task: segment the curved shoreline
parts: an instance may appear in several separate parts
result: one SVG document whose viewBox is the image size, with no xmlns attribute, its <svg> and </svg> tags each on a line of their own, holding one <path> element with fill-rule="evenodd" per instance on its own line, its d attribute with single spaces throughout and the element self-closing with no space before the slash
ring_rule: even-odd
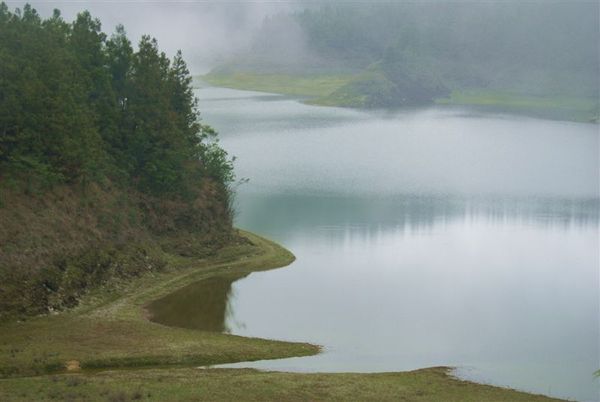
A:
<svg viewBox="0 0 600 402">
<path fill-rule="evenodd" d="M 253 338 L 167 326 L 148 320 L 146 307 L 150 302 L 190 284 L 226 273 L 244 276 L 252 272 L 268 270 L 288 266 L 295 258 L 292 253 L 273 242 L 248 232 L 240 232 L 251 243 L 226 247 L 213 257 L 198 261 L 176 261 L 174 270 L 163 274 L 147 275 L 133 281 L 115 294 L 101 291 L 90 295 L 78 308 L 53 316 L 36 317 L 28 322 L 0 326 L 0 400 L 32 400 L 55 399 L 56 395 L 68 395 L 75 383 L 85 400 L 106 400 L 106 396 L 117 389 L 137 400 L 141 387 L 153 390 L 147 394 L 163 399 L 186 400 L 193 397 L 203 400 L 257 399 L 264 400 L 298 399 L 303 400 L 397 400 L 403 398 L 409 400 L 545 401 L 557 399 L 461 380 L 453 377 L 449 368 L 437 367 L 404 372 L 380 373 L 303 373 L 269 372 L 241 368 L 200 370 L 189 367 L 317 355 L 322 348 L 316 345 Z M 166 384 L 161 381 L 166 376 L 171 379 Z M 197 394 L 200 386 L 206 393 Z"/>
<path fill-rule="evenodd" d="M 152 301 L 187 285 L 225 272 L 242 275 L 252 272 L 277 268 L 290 264 L 295 258 L 292 253 L 264 238 L 247 232 L 240 232 L 250 242 L 226 247 L 212 257 L 197 261 L 190 259 L 174 260 L 173 267 L 169 272 L 145 275 L 126 284 L 120 290 L 100 289 L 87 296 L 77 308 L 55 315 L 35 317 L 25 322 L 4 324 L 0 329 L 0 377 L 15 377 L 64 372 L 67 367 L 77 367 L 82 370 L 104 368 L 143 367 L 173 365 L 204 365 L 308 355 L 318 353 L 320 348 L 314 345 L 253 338 L 164 326 L 148 320 L 145 306 Z"/>
<path fill-rule="evenodd" d="M 584 97 L 573 97 L 553 95 L 537 96 L 508 91 L 472 88 L 460 91 L 456 90 L 446 97 L 436 98 L 427 106 L 466 107 L 483 112 L 506 114 L 551 120 L 598 124 L 599 120 L 597 100 Z M 316 76 L 292 74 L 287 75 L 248 73 L 209 73 L 196 77 L 210 86 L 232 89 L 309 98 L 303 103 L 324 107 L 346 107 L 359 110 L 369 110 L 370 108 L 361 106 L 362 98 L 360 92 L 346 97 L 334 96 L 335 91 L 358 78 L 360 74 L 325 74 Z"/>
</svg>

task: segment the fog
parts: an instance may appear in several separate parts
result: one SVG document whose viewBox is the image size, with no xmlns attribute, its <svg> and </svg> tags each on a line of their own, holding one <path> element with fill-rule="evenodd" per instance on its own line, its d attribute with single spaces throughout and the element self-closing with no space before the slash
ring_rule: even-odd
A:
<svg viewBox="0 0 600 402">
<path fill-rule="evenodd" d="M 373 2 L 289 1 L 103 1 L 34 1 L 30 2 L 43 17 L 48 17 L 56 7 L 61 11 L 64 19 L 71 22 L 79 12 L 87 9 L 102 22 L 103 30 L 109 34 L 121 23 L 135 44 L 143 34 L 149 34 L 158 40 L 160 48 L 171 57 L 180 48 L 193 74 L 200 74 L 227 63 L 262 71 L 285 68 L 303 72 L 320 69 L 339 72 L 345 69 L 358 71 L 382 60 L 395 49 L 400 48 L 404 58 L 417 66 L 420 71 L 431 69 L 450 86 L 486 86 L 490 84 L 506 89 L 508 81 L 529 91 L 552 86 L 559 80 L 563 86 L 549 90 L 565 93 L 564 87 L 575 88 L 575 92 L 598 95 L 598 38 L 600 34 L 598 2 L 538 1 L 524 3 L 514 2 Z M 23 1 L 8 1 L 9 8 L 22 7 Z"/>
<path fill-rule="evenodd" d="M 113 33 L 117 24 L 123 24 L 132 42 L 137 43 L 142 35 L 149 34 L 158 40 L 160 48 L 171 56 L 181 48 L 192 72 L 196 74 L 205 72 L 220 61 L 248 48 L 255 33 L 267 16 L 292 11 L 295 7 L 294 3 L 286 2 L 229 2 L 207 1 L 124 1 L 34 1 L 28 2 L 45 18 L 51 16 L 54 9 L 59 9 L 65 21 L 72 21 L 80 11 L 86 10 L 101 21 L 103 30 L 108 34 Z M 21 1 L 5 1 L 11 9 L 18 7 L 22 8 L 25 3 Z"/>
<path fill-rule="evenodd" d="M 31 1 L 43 22 L 30 10 L 12 13 L 25 1 L 0 2 L 0 188 L 0 222 L 0 321 L 72 307 L 87 293 L 84 310 L 0 328 L 0 376 L 60 369 L 68 359 L 85 369 L 93 359 L 98 365 L 183 362 L 206 356 L 213 361 L 269 358 L 253 367 L 318 372 L 385 372 L 439 366 L 457 367 L 462 378 L 575 400 L 598 400 L 600 382 L 592 376 L 600 366 L 600 242 L 600 1 L 555 0 L 336 0 L 161 0 Z M 299 341 L 323 346 L 323 353 L 298 360 L 276 360 L 276 356 L 310 351 L 235 339 L 229 344 L 201 331 L 193 343 L 188 335 L 145 327 L 140 317 L 152 316 L 161 324 L 271 339 Z M 109 37 L 122 24 L 135 48 L 144 34 L 156 38 L 159 50 L 172 57 L 181 49 L 193 79 L 177 55 L 171 65 L 146 38 L 135 53 L 121 32 L 111 41 L 98 34 L 98 24 L 76 16 L 87 9 Z M 135 313 L 152 298 L 211 275 L 208 290 L 191 285 L 164 298 L 159 310 Z M 249 272 L 290 261 L 282 250 L 234 228 L 265 236 L 291 250 L 297 259 L 284 269 Z M 390 394 L 368 378 L 360 377 L 371 398 Z M 441 400 L 449 387 L 433 385 L 426 394 Z M 91 375 L 79 392 L 102 391 Z M 298 396 L 311 386 L 300 377 L 293 377 Z M 181 375 L 181 393 L 195 385 Z M 179 270 L 202 261 L 202 271 Z M 71 28 L 54 16 L 57 8 L 66 22 L 77 21 Z M 214 372 L 217 386 L 230 375 Z M 134 346 L 151 335 L 155 344 Z M 89 328 L 94 339 L 78 336 Z M 76 335 L 84 347 L 71 347 Z M 149 381 L 133 372 L 141 386 Z M 133 280 L 144 275 L 139 290 Z M 67 336 L 52 334 L 67 327 Z M 255 387 L 259 395 L 272 389 Z M 249 372 L 247 388 L 256 376 Z M 125 369 L 119 381 L 129 380 Z"/>
</svg>

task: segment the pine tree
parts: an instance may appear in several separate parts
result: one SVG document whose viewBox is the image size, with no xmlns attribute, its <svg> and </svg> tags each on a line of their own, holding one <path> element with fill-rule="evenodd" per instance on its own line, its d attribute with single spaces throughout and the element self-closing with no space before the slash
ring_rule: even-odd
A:
<svg viewBox="0 0 600 402">
<path fill-rule="evenodd" d="M 138 190 L 166 197 L 195 197 L 202 187 L 202 180 L 211 180 L 225 188 L 233 178 L 231 162 L 226 153 L 218 145 L 215 131 L 199 122 L 198 103 L 192 90 L 192 79 L 180 51 L 171 62 L 159 49 L 156 40 L 144 35 L 140 41 L 138 51 L 134 52 L 123 27 L 119 26 L 109 40 L 101 30 L 101 23 L 87 12 L 80 13 L 72 24 L 65 23 L 57 9 L 50 18 L 43 21 L 30 5 L 11 13 L 4 3 L 0 3 L 0 174 L 44 183 L 102 181 L 106 179 L 125 185 L 133 184 Z"/>
</svg>

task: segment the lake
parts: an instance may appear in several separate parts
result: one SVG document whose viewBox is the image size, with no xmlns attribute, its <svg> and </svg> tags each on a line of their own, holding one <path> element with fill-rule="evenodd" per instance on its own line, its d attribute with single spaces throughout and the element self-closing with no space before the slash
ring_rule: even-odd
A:
<svg viewBox="0 0 600 402">
<path fill-rule="evenodd" d="M 218 88 L 200 88 L 198 92 L 203 119 L 220 132 L 222 146 L 236 157 L 237 177 L 251 179 L 237 188 L 237 226 L 271 238 L 291 250 L 298 259 L 288 267 L 238 278 L 222 279 L 216 283 L 195 285 L 171 296 L 170 303 L 205 304 L 213 307 L 181 308 L 171 324 L 215 330 L 248 336 L 308 342 L 325 346 L 319 356 L 238 364 L 233 366 L 296 371 L 400 371 L 432 366 L 455 366 L 460 377 L 546 395 L 583 400 L 598 400 L 599 384 L 592 373 L 600 368 L 599 275 L 599 126 L 504 115 L 484 114 L 456 108 L 430 108 L 398 112 L 364 111 L 309 106 L 282 96 Z"/>
</svg>

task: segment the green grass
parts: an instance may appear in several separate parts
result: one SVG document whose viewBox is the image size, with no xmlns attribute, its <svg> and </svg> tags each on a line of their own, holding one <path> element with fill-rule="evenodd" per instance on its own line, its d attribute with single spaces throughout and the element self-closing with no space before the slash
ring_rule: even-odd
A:
<svg viewBox="0 0 600 402">
<path fill-rule="evenodd" d="M 210 364 L 307 355 L 318 353 L 319 347 L 302 343 L 293 343 L 247 338 L 224 334 L 169 327 L 153 323 L 146 319 L 145 304 L 188 284 L 222 273 L 240 274 L 288 265 L 294 258 L 292 254 L 274 243 L 251 234 L 244 233 L 255 245 L 246 244 L 233 246 L 221 250 L 216 256 L 200 261 L 192 261 L 182 258 L 173 258 L 171 272 L 148 274 L 127 284 L 118 290 L 100 289 L 92 293 L 75 309 L 60 314 L 33 318 L 25 322 L 9 323 L 0 326 L 0 377 L 30 375 L 64 371 L 68 361 L 77 361 L 82 368 L 103 368 L 169 365 Z"/>
<path fill-rule="evenodd" d="M 385 92 L 391 84 L 378 68 L 370 68 L 356 75 L 344 85 L 340 87 L 328 94 L 307 101 L 306 103 L 319 106 L 347 107 L 352 108 L 369 108 L 374 106 L 371 103 L 375 94 L 375 98 Z"/>
<path fill-rule="evenodd" d="M 117 289 L 98 289 L 87 296 L 77 308 L 56 315 L 35 317 L 27 321 L 0 325 L 0 401 L 84 400 L 89 401 L 170 400 L 211 400 L 347 400 L 468 401 L 544 401 L 552 399 L 511 390 L 458 380 L 449 375 L 447 368 L 432 368 L 408 372 L 368 374 L 308 374 L 267 372 L 245 369 L 197 369 L 189 366 L 203 366 L 233 362 L 313 355 L 321 349 L 314 345 L 243 337 L 211 332 L 169 327 L 148 321 L 145 308 L 148 303 L 185 286 L 218 275 L 243 275 L 250 272 L 285 266 L 294 261 L 294 256 L 288 251 L 274 243 L 250 233 L 241 232 L 250 241 L 225 248 L 210 258 L 196 261 L 180 257 L 172 257 L 167 272 L 151 273 L 124 284 Z"/>
<path fill-rule="evenodd" d="M 202 80 L 214 86 L 238 89 L 298 96 L 313 97 L 319 97 L 328 95 L 337 89 L 348 83 L 355 76 L 352 74 L 326 74 L 304 75 L 273 74 L 243 73 L 239 72 L 230 74 L 220 73 L 213 73 L 202 76 Z"/>
<path fill-rule="evenodd" d="M 458 105 L 473 106 L 495 111 L 525 114 L 554 119 L 575 121 L 590 122 L 598 121 L 599 106 L 597 98 L 573 97 L 557 95 L 529 95 L 512 92 L 489 90 L 469 90 L 467 91 L 453 91 L 449 98 L 437 99 L 436 103 L 444 105 Z"/>
<path fill-rule="evenodd" d="M 155 400 L 160 401 L 233 401 L 237 400 L 252 401 L 347 401 L 351 400 L 372 401 L 476 401 L 480 402 L 491 401 L 550 401 L 555 399 L 457 380 L 447 374 L 448 369 L 440 367 L 399 373 L 351 374 L 300 374 L 276 372 L 264 372 L 246 369 L 194 369 L 190 368 L 114 371 L 86 374 L 75 374 L 4 380 L 0 380 L 0 400 L 9 401 L 83 400 L 103 401 Z"/>
<path fill-rule="evenodd" d="M 311 105 L 325 106 L 361 108 L 369 107 L 369 84 L 382 85 L 382 79 L 367 70 L 357 74 L 346 73 L 342 74 L 318 74 L 312 75 L 241 73 L 211 73 L 202 77 L 203 81 L 214 86 L 306 97 L 311 98 L 304 102 Z M 441 105 L 469 106 L 489 111 L 521 114 L 550 119 L 585 122 L 598 122 L 599 116 L 598 98 L 592 98 L 558 95 L 530 95 L 513 92 L 484 89 L 473 89 L 461 91 L 453 91 L 448 98 L 437 99 L 435 103 Z"/>
</svg>

